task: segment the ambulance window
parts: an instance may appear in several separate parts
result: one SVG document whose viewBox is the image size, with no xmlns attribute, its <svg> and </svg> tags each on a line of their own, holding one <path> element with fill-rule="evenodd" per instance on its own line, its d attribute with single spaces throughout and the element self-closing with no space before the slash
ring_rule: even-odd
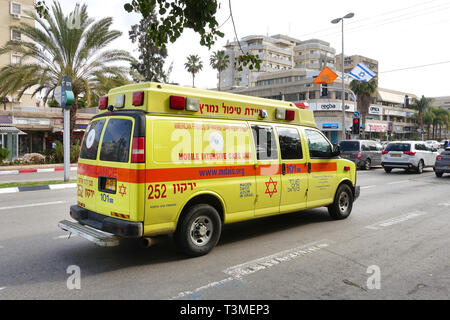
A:
<svg viewBox="0 0 450 320">
<path fill-rule="evenodd" d="M 278 159 L 278 151 L 277 147 L 274 133 L 272 128 L 270 127 L 252 126 L 252 130 L 255 143 L 257 158 L 259 160 L 269 160 Z"/>
<path fill-rule="evenodd" d="M 100 160 L 106 161 L 121 162 L 128 162 L 129 156 L 129 152 L 131 136 L 132 122 L 131 120 L 121 119 L 117 119 L 111 118 L 108 123 L 103 137 L 100 154 Z"/>
<path fill-rule="evenodd" d="M 316 131 L 310 130 L 305 130 L 308 141 L 309 149 L 310 153 L 310 157 L 315 158 L 327 158 L 331 156 L 332 148 L 332 147 L 328 140 L 320 133 Z"/>
<path fill-rule="evenodd" d="M 298 159 L 303 159 L 301 141 L 297 130 L 293 128 L 282 128 L 278 127 L 277 130 L 280 145 L 281 157 L 283 160 Z"/>
<path fill-rule="evenodd" d="M 105 123 L 105 118 L 100 120 L 94 121 L 89 124 L 86 131 L 80 153 L 80 158 L 85 159 L 95 160 L 97 158 L 97 154 L 99 142 L 102 130 Z"/>
</svg>

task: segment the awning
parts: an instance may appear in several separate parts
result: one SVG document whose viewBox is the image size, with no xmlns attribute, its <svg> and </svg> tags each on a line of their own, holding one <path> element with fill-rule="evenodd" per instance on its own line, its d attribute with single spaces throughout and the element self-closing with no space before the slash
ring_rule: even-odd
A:
<svg viewBox="0 0 450 320">
<path fill-rule="evenodd" d="M 398 94 L 385 91 L 378 90 L 377 97 L 379 101 L 389 102 L 397 104 L 403 104 L 405 99 L 405 96 L 402 94 Z"/>
<path fill-rule="evenodd" d="M 0 134 L 1 134 L 13 133 L 21 135 L 26 135 L 26 133 L 25 133 L 19 129 L 15 127 L 11 126 L 0 126 Z"/>
</svg>

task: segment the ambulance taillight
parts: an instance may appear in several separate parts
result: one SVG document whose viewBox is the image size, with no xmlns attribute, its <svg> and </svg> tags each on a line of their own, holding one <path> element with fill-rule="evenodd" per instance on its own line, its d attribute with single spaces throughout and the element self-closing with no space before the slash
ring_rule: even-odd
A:
<svg viewBox="0 0 450 320">
<path fill-rule="evenodd" d="M 145 163 L 145 137 L 134 137 L 132 143 L 131 163 Z"/>
<path fill-rule="evenodd" d="M 134 92 L 133 94 L 132 103 L 133 106 L 142 106 L 144 102 L 144 92 L 142 91 L 138 92 Z"/>
<path fill-rule="evenodd" d="M 181 96 L 170 96 L 170 108 L 176 110 L 184 110 L 186 106 L 186 98 Z"/>
<path fill-rule="evenodd" d="M 107 96 L 105 97 L 100 97 L 98 103 L 98 108 L 101 110 L 103 110 L 107 108 L 108 104 L 108 98 Z"/>
</svg>

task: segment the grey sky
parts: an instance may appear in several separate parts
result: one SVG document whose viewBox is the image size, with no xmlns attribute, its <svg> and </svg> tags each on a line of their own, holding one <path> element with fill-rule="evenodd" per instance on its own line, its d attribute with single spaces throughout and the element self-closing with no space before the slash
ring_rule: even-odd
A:
<svg viewBox="0 0 450 320">
<path fill-rule="evenodd" d="M 315 38 L 329 42 L 335 48 L 337 53 L 341 53 L 341 26 L 330 24 L 331 20 L 351 12 L 355 12 L 355 17 L 345 21 L 345 55 L 360 54 L 379 61 L 379 86 L 386 88 L 413 93 L 417 95 L 434 96 L 450 95 L 448 83 L 445 79 L 450 72 L 450 63 L 400 71 L 386 72 L 393 70 L 450 61 L 450 46 L 447 35 L 450 28 L 450 0 L 398 0 L 394 1 L 380 0 L 376 1 L 346 0 L 339 1 L 327 0 L 318 1 L 270 0 L 230 0 L 238 37 L 258 34 L 269 35 L 282 33 L 303 40 Z M 196 87 L 213 88 L 217 82 L 217 74 L 209 65 L 210 52 L 199 44 L 199 37 L 188 29 L 177 42 L 169 46 L 168 66 L 173 61 L 174 65 L 170 80 L 185 85 L 191 85 L 191 76 L 183 67 L 188 54 L 198 54 L 203 60 L 204 68 L 196 77 Z M 91 16 L 100 17 L 110 16 L 114 18 L 114 28 L 123 31 L 123 36 L 113 46 L 131 51 L 136 49 L 128 39 L 128 32 L 131 25 L 139 21 L 139 15 L 127 13 L 123 8 L 124 0 L 85 0 Z M 217 42 L 212 51 L 222 49 L 227 40 L 233 41 L 235 37 L 232 22 L 230 18 L 220 29 L 226 36 Z M 229 17 L 228 1 L 221 1 L 221 7 L 216 18 L 220 25 Z M 63 7 L 67 12 L 74 7 L 75 1 L 61 0 Z"/>
</svg>

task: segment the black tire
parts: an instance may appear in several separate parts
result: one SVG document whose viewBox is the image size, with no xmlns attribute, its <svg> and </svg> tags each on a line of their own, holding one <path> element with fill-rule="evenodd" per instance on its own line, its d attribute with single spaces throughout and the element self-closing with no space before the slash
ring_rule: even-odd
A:
<svg viewBox="0 0 450 320">
<path fill-rule="evenodd" d="M 328 206 L 328 211 L 331 217 L 336 220 L 341 220 L 347 218 L 350 214 L 352 209 L 354 197 L 351 188 L 345 184 L 341 184 L 338 188 L 332 205 Z"/>
<path fill-rule="evenodd" d="M 443 172 L 440 172 L 436 171 L 435 174 L 438 178 L 441 178 L 443 176 Z"/>
<path fill-rule="evenodd" d="M 364 163 L 364 170 L 370 170 L 371 168 L 371 161 L 370 159 L 366 159 Z"/>
<path fill-rule="evenodd" d="M 423 171 L 424 165 L 423 160 L 420 160 L 418 165 L 416 169 L 416 172 L 417 174 L 421 174 Z"/>
<path fill-rule="evenodd" d="M 392 168 L 384 168 L 384 169 L 386 173 L 390 173 L 392 170 Z"/>
<path fill-rule="evenodd" d="M 175 243 L 181 252 L 191 257 L 195 257 L 204 255 L 210 252 L 216 245 L 220 237 L 222 225 L 220 217 L 216 209 L 210 205 L 206 204 L 197 204 L 188 209 L 179 222 L 174 237 Z"/>
</svg>

